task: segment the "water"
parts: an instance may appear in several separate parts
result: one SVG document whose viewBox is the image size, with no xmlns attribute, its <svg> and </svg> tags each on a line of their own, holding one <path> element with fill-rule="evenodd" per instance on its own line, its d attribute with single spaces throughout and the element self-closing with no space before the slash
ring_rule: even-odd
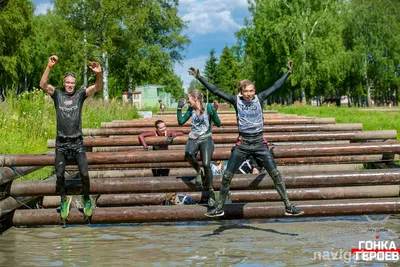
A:
<svg viewBox="0 0 400 267">
<path fill-rule="evenodd" d="M 400 266 L 400 262 L 358 262 L 350 258 L 350 249 L 358 247 L 358 241 L 378 240 L 394 241 L 400 249 L 400 219 L 394 217 L 378 216 L 368 220 L 363 216 L 356 217 L 335 217 L 240 221 L 223 221 L 159 224 L 112 225 L 70 226 L 64 229 L 60 227 L 22 228 L 13 228 L 0 236 L 0 266 L 163 266 L 227 266 L 250 267 L 273 266 Z"/>
</svg>

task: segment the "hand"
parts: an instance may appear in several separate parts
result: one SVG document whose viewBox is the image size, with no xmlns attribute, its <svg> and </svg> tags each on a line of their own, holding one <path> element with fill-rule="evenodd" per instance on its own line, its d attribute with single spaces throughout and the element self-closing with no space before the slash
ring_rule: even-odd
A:
<svg viewBox="0 0 400 267">
<path fill-rule="evenodd" d="M 186 104 L 186 100 L 183 98 L 181 98 L 178 103 L 178 109 L 182 109 L 185 105 Z"/>
<path fill-rule="evenodd" d="M 215 101 L 212 106 L 213 111 L 216 112 L 217 112 L 219 105 L 217 101 Z"/>
<path fill-rule="evenodd" d="M 200 77 L 200 73 L 199 69 L 193 68 L 195 67 L 190 67 L 188 71 L 189 75 L 191 75 L 195 77 L 197 79 L 201 78 Z"/>
<path fill-rule="evenodd" d="M 173 143 L 173 139 L 176 137 L 172 134 L 171 134 L 167 137 L 166 144 L 172 144 Z"/>
<path fill-rule="evenodd" d="M 148 147 L 144 147 L 146 148 L 143 148 L 143 151 L 148 151 Z"/>
<path fill-rule="evenodd" d="M 49 67 L 53 67 L 57 62 L 58 61 L 58 57 L 54 55 L 50 57 L 48 61 L 48 65 Z"/>
<path fill-rule="evenodd" d="M 293 61 L 291 60 L 289 60 L 287 66 L 288 72 L 292 73 L 293 63 Z"/>
<path fill-rule="evenodd" d="M 89 62 L 89 68 L 93 71 L 97 73 L 101 73 L 102 71 L 102 69 L 99 63 L 97 62 Z"/>
</svg>

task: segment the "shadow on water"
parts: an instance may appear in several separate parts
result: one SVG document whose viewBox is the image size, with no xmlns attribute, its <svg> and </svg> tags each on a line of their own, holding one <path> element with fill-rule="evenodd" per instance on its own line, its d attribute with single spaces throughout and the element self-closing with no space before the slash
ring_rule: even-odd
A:
<svg viewBox="0 0 400 267">
<path fill-rule="evenodd" d="M 227 230 L 239 229 L 243 230 L 244 229 L 249 230 L 253 230 L 267 232 L 281 235 L 294 236 L 298 236 L 298 234 L 294 233 L 288 233 L 280 232 L 276 230 L 272 229 L 266 229 L 240 224 L 233 223 L 235 224 L 229 223 L 225 223 L 227 224 L 220 225 L 217 229 L 212 232 L 214 233 L 202 235 L 201 237 L 206 237 L 210 236 L 219 235 L 223 232 Z"/>
</svg>

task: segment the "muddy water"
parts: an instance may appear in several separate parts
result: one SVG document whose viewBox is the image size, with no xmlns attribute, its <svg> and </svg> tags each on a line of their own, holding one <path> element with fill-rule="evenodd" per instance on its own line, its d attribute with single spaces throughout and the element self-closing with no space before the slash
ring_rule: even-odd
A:
<svg viewBox="0 0 400 267">
<path fill-rule="evenodd" d="M 281 266 L 400 266 L 400 262 L 358 261 L 351 257 L 350 250 L 358 247 L 358 241 L 394 241 L 397 247 L 400 248 L 400 219 L 395 217 L 375 216 L 372 221 L 363 216 L 351 217 L 309 218 L 248 221 L 222 221 L 170 224 L 144 224 L 112 226 L 93 225 L 89 226 L 71 226 L 64 229 L 60 227 L 32 228 L 13 228 L 0 236 L 0 266 L 238 266 L 242 267 Z"/>
</svg>

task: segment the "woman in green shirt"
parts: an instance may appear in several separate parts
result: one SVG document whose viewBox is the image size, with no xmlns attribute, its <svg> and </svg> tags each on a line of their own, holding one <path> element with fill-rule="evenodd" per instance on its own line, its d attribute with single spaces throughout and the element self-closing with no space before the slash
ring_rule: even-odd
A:
<svg viewBox="0 0 400 267">
<path fill-rule="evenodd" d="M 210 103 L 204 104 L 204 97 L 200 90 L 195 89 L 188 92 L 188 99 L 189 107 L 182 117 L 182 109 L 185 104 L 185 100 L 181 99 L 178 104 L 177 114 L 177 118 L 179 125 L 183 125 L 185 123 L 192 117 L 192 127 L 185 150 L 185 158 L 197 172 L 195 183 L 197 187 L 201 188 L 202 184 L 202 172 L 197 161 L 196 156 L 199 150 L 201 156 L 204 172 L 204 183 L 203 188 L 209 191 L 208 206 L 215 206 L 215 195 L 213 189 L 213 176 L 211 168 L 211 160 L 214 149 L 214 143 L 212 139 L 212 121 L 218 128 L 221 124 L 221 123 L 216 111 L 212 107 Z"/>
</svg>

